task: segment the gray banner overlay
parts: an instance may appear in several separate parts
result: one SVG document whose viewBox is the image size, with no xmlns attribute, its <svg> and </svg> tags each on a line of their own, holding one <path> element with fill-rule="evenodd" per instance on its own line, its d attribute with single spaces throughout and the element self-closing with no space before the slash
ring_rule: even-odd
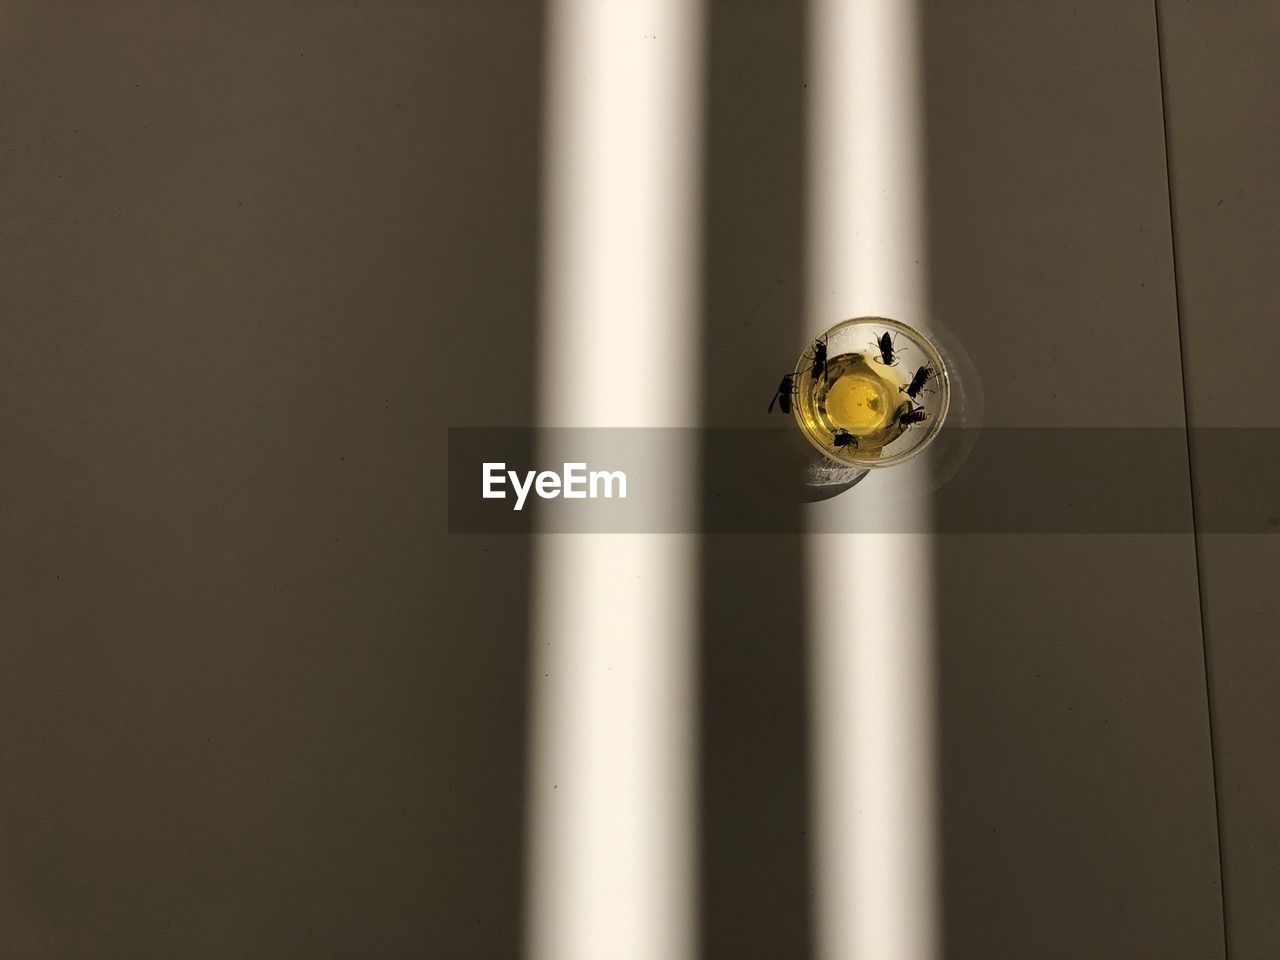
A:
<svg viewBox="0 0 1280 960">
<path fill-rule="evenodd" d="M 834 532 L 1031 533 L 1192 533 L 1193 525 L 1188 440 L 1195 468 L 1195 528 L 1199 533 L 1280 534 L 1280 428 L 1102 428 L 993 428 L 942 437 L 915 462 L 878 471 L 827 504 L 795 508 L 804 497 L 803 466 L 815 453 L 788 423 L 773 428 L 573 429 L 450 428 L 448 526 L 450 533 L 621 532 L 692 533 L 799 533 L 819 529 Z M 961 464 L 946 453 L 973 445 Z M 484 497 L 487 462 L 490 494 Z"/>
</svg>

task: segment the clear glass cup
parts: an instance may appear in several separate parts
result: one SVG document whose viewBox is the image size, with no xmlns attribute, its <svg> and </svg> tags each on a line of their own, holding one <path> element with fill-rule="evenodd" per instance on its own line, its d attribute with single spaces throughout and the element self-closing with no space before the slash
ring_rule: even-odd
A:
<svg viewBox="0 0 1280 960">
<path fill-rule="evenodd" d="M 847 467 L 869 470 L 897 465 L 918 455 L 939 433 L 948 415 L 951 399 L 951 374 L 942 352 L 926 334 L 899 321 L 880 317 L 862 317 L 841 321 L 816 338 L 799 357 L 793 377 L 792 415 L 810 443 L 830 460 Z"/>
</svg>

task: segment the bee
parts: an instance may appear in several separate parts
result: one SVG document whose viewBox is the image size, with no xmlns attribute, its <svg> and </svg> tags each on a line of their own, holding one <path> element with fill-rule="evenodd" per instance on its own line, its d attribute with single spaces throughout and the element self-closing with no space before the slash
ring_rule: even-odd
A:
<svg viewBox="0 0 1280 960">
<path fill-rule="evenodd" d="M 916 371 L 909 384 L 905 387 L 899 387 L 910 399 L 914 400 L 921 391 L 925 388 L 925 384 L 934 376 L 934 371 L 932 367 L 928 365 L 923 365 Z"/>
<path fill-rule="evenodd" d="M 827 378 L 827 337 L 824 333 L 822 338 L 814 340 L 812 365 L 810 373 L 811 378 L 815 380 L 821 375 L 826 382 Z"/>
<path fill-rule="evenodd" d="M 892 366 L 897 364 L 898 355 L 901 351 L 896 350 L 893 336 L 887 331 L 876 340 L 871 342 L 880 356 L 872 358 L 877 362 L 887 366 Z"/>
<path fill-rule="evenodd" d="M 792 406 L 792 397 L 798 395 L 799 389 L 795 381 L 796 374 L 789 374 L 783 377 L 768 408 L 768 412 L 772 412 L 776 403 L 784 414 L 790 414 Z"/>
<path fill-rule="evenodd" d="M 922 422 L 928 418 L 928 415 L 923 408 L 916 408 L 900 415 L 899 422 L 903 427 Z"/>
<path fill-rule="evenodd" d="M 851 447 L 856 450 L 858 446 L 858 438 L 844 429 L 839 429 L 833 436 L 832 440 L 834 447 L 838 450 L 843 450 Z"/>
</svg>

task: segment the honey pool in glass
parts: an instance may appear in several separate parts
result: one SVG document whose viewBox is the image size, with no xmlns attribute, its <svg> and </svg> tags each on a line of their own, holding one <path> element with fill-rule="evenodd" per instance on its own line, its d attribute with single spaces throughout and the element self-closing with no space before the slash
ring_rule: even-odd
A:
<svg viewBox="0 0 1280 960">
<path fill-rule="evenodd" d="M 840 322 L 818 337 L 799 357 L 794 378 L 793 415 L 810 442 L 832 460 L 851 466 L 873 468 L 897 464 L 919 453 L 938 432 L 946 416 L 950 398 L 947 371 L 939 351 L 923 333 L 898 321 L 876 317 L 863 317 Z M 826 364 L 815 364 L 819 342 L 826 345 Z M 913 397 L 910 392 L 914 379 L 924 381 Z M 883 338 L 890 337 L 887 352 Z"/>
</svg>

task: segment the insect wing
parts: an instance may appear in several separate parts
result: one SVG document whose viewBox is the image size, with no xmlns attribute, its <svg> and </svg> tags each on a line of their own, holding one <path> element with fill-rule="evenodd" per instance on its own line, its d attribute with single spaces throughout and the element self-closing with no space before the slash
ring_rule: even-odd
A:
<svg viewBox="0 0 1280 960">
<path fill-rule="evenodd" d="M 783 377 L 774 395 L 768 408 L 768 412 L 771 413 L 776 403 L 779 404 L 784 413 L 790 413 L 790 396 L 793 390 L 792 375 L 788 375 Z"/>
</svg>

